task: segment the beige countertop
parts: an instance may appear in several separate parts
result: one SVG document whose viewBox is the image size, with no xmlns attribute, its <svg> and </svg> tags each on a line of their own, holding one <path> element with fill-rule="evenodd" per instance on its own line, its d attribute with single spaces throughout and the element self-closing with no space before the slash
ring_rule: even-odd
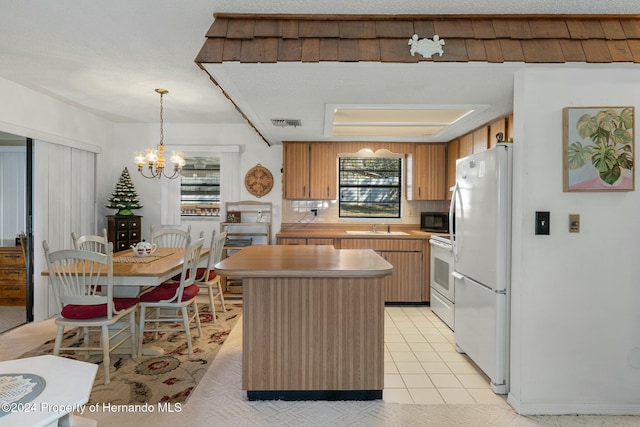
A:
<svg viewBox="0 0 640 427">
<path fill-rule="evenodd" d="M 280 245 L 260 245 L 246 247 L 215 265 L 216 273 L 225 276 L 254 277 L 382 277 L 391 274 L 394 267 L 371 249 L 336 249 L 332 246 L 328 245 L 296 246 Z"/>
</svg>

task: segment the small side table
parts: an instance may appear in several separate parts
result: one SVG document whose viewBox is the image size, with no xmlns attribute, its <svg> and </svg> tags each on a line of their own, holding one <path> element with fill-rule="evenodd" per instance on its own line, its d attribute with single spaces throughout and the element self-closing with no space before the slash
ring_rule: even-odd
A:
<svg viewBox="0 0 640 427">
<path fill-rule="evenodd" d="M 94 364 L 50 355 L 33 357 L 0 362 L 0 374 L 30 374 L 38 376 L 45 380 L 44 390 L 31 401 L 16 405 L 16 412 L 6 413 L 4 406 L 3 413 L 0 417 L 0 427 L 21 425 L 38 427 L 59 426 L 98 426 L 96 421 L 74 416 L 73 410 L 78 408 L 87 403 L 98 367 Z"/>
</svg>

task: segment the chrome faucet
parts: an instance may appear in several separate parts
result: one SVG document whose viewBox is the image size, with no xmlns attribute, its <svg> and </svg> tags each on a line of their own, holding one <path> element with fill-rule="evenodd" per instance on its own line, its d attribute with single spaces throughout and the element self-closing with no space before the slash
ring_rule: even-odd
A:
<svg viewBox="0 0 640 427">
<path fill-rule="evenodd" d="M 375 233 L 377 233 L 378 232 L 377 227 L 378 224 L 373 224 L 372 232 Z M 387 234 L 390 234 L 390 224 L 387 224 Z M 386 224 L 379 224 L 384 226 Z"/>
</svg>

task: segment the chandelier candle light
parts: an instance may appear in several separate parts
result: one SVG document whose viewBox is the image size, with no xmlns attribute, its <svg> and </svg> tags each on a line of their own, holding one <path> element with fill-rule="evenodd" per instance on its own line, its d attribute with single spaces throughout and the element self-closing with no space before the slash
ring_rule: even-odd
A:
<svg viewBox="0 0 640 427">
<path fill-rule="evenodd" d="M 182 168 L 185 164 L 184 155 L 180 152 L 174 151 L 170 159 L 174 167 L 173 175 L 169 176 L 164 172 L 165 165 L 164 150 L 163 115 L 163 95 L 169 92 L 165 89 L 155 89 L 156 92 L 160 94 L 160 143 L 157 150 L 149 149 L 143 152 L 136 152 L 134 160 L 137 164 L 139 173 L 146 178 L 160 178 L 164 175 L 167 179 L 174 179 L 180 176 Z M 149 175 L 145 174 L 144 169 L 144 165 L 148 165 Z"/>
</svg>

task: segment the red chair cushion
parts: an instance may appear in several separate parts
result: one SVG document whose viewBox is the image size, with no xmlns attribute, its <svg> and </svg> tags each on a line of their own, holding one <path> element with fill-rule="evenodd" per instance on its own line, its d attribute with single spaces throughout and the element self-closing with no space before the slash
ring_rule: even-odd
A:
<svg viewBox="0 0 640 427">
<path fill-rule="evenodd" d="M 198 267 L 196 273 L 196 280 L 198 281 L 202 281 L 202 277 L 204 276 L 206 269 L 205 267 Z M 182 274 L 177 274 L 179 275 L 174 276 L 169 280 L 163 283 L 165 283 L 179 282 Z M 215 270 L 210 270 L 209 275 L 207 281 L 209 281 L 216 277 L 216 275 Z M 189 276 L 189 271 L 187 271 L 187 279 Z"/>
<path fill-rule="evenodd" d="M 140 296 L 140 302 L 157 302 L 163 300 L 169 300 L 175 295 L 179 285 L 178 283 L 169 283 L 158 286 L 151 291 Z M 183 290 L 183 294 L 182 301 L 190 300 L 198 294 L 199 290 L 197 285 L 194 284 L 187 287 Z"/>
<path fill-rule="evenodd" d="M 98 318 L 107 316 L 107 304 L 85 305 L 77 305 L 69 304 L 65 306 L 61 312 L 61 316 L 68 319 L 78 319 L 76 320 Z M 129 308 L 137 304 L 139 300 L 138 298 L 114 298 L 113 301 L 115 310 L 118 311 Z"/>
</svg>

